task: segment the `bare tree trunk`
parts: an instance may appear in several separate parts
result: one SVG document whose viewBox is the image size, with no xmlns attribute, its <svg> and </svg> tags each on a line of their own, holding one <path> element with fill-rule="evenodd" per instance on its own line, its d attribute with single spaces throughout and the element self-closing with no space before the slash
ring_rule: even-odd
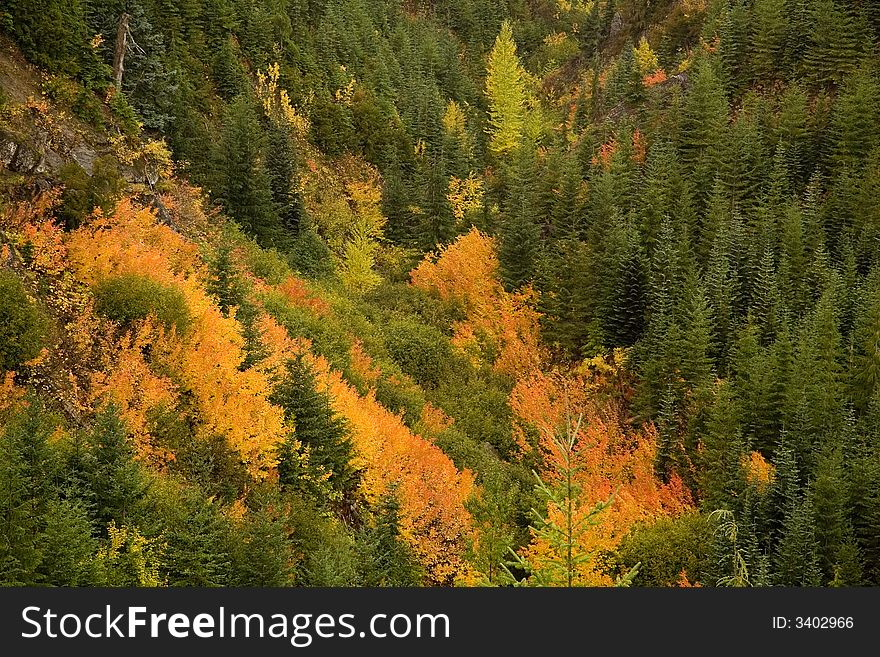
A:
<svg viewBox="0 0 880 657">
<path fill-rule="evenodd" d="M 130 17 L 127 13 L 123 13 L 120 18 L 117 29 L 113 66 L 113 70 L 116 88 L 121 91 L 124 68 L 124 58 L 127 47 L 128 31 L 128 25 Z"/>
</svg>

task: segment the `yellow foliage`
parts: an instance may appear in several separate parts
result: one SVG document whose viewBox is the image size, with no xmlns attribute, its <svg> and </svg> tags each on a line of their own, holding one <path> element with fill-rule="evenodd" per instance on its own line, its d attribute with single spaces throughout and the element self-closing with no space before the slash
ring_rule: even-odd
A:
<svg viewBox="0 0 880 657">
<path fill-rule="evenodd" d="M 477 211 L 482 207 L 483 197 L 483 181 L 472 172 L 464 180 L 451 175 L 449 180 L 447 198 L 452 208 L 453 215 L 458 223 L 462 222 L 468 213 Z"/>
<path fill-rule="evenodd" d="M 775 467 L 764 458 L 763 455 L 756 451 L 752 451 L 748 456 L 744 455 L 742 464 L 746 474 L 746 480 L 751 484 L 755 486 L 759 492 L 765 492 L 775 477 Z"/>
<path fill-rule="evenodd" d="M 657 57 L 646 38 L 642 37 L 638 45 L 634 50 L 634 54 L 637 65 L 642 77 L 648 76 L 659 68 L 659 62 Z"/>
<path fill-rule="evenodd" d="M 574 461 L 578 468 L 575 481 L 581 490 L 577 503 L 577 514 L 585 513 L 597 503 L 614 496 L 614 503 L 600 515 L 599 523 L 580 539 L 582 552 L 599 552 L 613 549 L 634 525 L 664 516 L 676 516 L 690 508 L 690 496 L 680 480 L 674 477 L 667 484 L 655 478 L 653 467 L 657 446 L 657 433 L 652 424 L 633 432 L 614 403 L 601 401 L 607 381 L 600 375 L 547 374 L 539 371 L 529 378 L 518 381 L 510 396 L 510 405 L 516 419 L 519 442 L 524 451 L 537 450 L 545 466 L 541 476 L 551 484 L 559 471 L 553 468 L 561 458 L 555 443 L 548 437 L 572 419 L 582 415 L 583 421 L 575 447 Z M 598 569 L 594 559 L 579 567 L 577 585 L 612 585 L 612 581 Z M 536 537 L 521 553 L 532 563 L 537 564 L 551 557 L 551 546 Z M 536 429 L 541 437 L 537 445 L 530 444 L 525 438 L 526 427 Z M 562 509 L 551 508 L 546 511 L 551 520 L 562 522 Z"/>
<path fill-rule="evenodd" d="M 120 414 L 133 437 L 138 456 L 141 460 L 160 466 L 173 459 L 173 454 L 158 448 L 152 443 L 148 428 L 148 413 L 157 407 L 173 405 L 176 400 L 176 386 L 166 377 L 154 374 L 144 359 L 143 348 L 156 339 L 161 330 L 150 323 L 146 323 L 134 331 L 125 335 L 118 346 L 116 363 L 108 369 L 94 373 L 91 384 L 92 402 L 107 396 L 112 398 L 120 407 Z"/>
<path fill-rule="evenodd" d="M 136 575 L 136 586 L 143 587 L 158 587 L 164 585 L 159 573 L 159 557 L 162 547 L 155 539 L 149 539 L 140 534 L 137 528 L 125 526 L 117 527 L 114 520 L 108 526 L 109 543 L 100 548 L 96 556 L 99 567 L 109 575 L 110 584 L 120 585 L 132 585 L 126 581 L 118 582 L 114 581 L 112 572 L 119 566 L 120 562 L 124 561 L 124 571 L 128 571 L 128 568 L 133 567 Z"/>
<path fill-rule="evenodd" d="M 446 109 L 442 118 L 442 124 L 445 132 L 451 135 L 460 136 L 466 134 L 466 120 L 465 115 L 460 105 L 453 100 L 449 100 Z"/>
<path fill-rule="evenodd" d="M 298 112 L 291 102 L 287 91 L 280 87 L 279 81 L 280 75 L 280 67 L 277 62 L 270 65 L 265 73 L 261 71 L 257 72 L 256 94 L 262 105 L 266 116 L 272 119 L 285 122 L 292 130 L 295 137 L 303 140 L 309 131 L 309 121 L 305 116 Z"/>
</svg>

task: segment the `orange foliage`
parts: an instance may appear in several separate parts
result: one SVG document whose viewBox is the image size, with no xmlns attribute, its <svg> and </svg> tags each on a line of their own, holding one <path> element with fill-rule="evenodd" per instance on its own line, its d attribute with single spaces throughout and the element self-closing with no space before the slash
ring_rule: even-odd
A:
<svg viewBox="0 0 880 657">
<path fill-rule="evenodd" d="M 543 464 L 542 476 L 548 483 L 553 481 L 562 457 L 550 436 L 582 414 L 583 421 L 575 448 L 575 462 L 580 469 L 576 476 L 581 492 L 578 502 L 578 512 L 584 513 L 597 503 L 614 495 L 614 503 L 600 515 L 600 523 L 583 537 L 581 548 L 587 552 L 612 550 L 634 525 L 661 517 L 678 515 L 690 507 L 689 493 L 676 477 L 666 485 L 654 476 L 653 467 L 656 452 L 657 434 L 652 424 L 634 432 L 625 425 L 618 409 L 610 404 L 596 402 L 598 382 L 588 375 L 569 375 L 537 373 L 528 379 L 519 381 L 510 396 L 510 404 L 516 418 L 521 446 L 526 450 L 537 450 Z M 578 576 L 579 585 L 611 585 L 610 578 L 597 570 L 592 560 L 581 567 Z M 549 546 L 536 539 L 522 551 L 531 562 L 538 563 L 548 554 Z M 529 445 L 525 439 L 526 424 L 538 430 L 540 437 L 537 445 Z M 557 520 L 558 510 L 550 510 L 550 518 Z"/>
<path fill-rule="evenodd" d="M 154 356 L 178 386 L 192 392 L 201 422 L 196 429 L 199 436 L 224 435 L 255 476 L 264 477 L 275 462 L 275 449 L 286 433 L 282 411 L 268 402 L 270 382 L 264 373 L 255 369 L 240 371 L 239 367 L 244 358 L 242 337 L 236 319 L 224 317 L 199 282 L 205 278 L 197 245 L 185 239 L 169 227 L 158 223 L 150 210 L 134 208 L 130 201 L 124 200 L 111 217 L 101 218 L 71 233 L 68 240 L 69 258 L 80 279 L 91 283 L 111 274 L 135 273 L 177 288 L 184 296 L 193 322 L 188 336 L 158 335 L 154 341 Z"/>
<path fill-rule="evenodd" d="M 455 421 L 440 409 L 429 402 L 426 402 L 422 409 L 420 423 L 426 434 L 435 435 L 440 433 L 452 426 Z"/>
<path fill-rule="evenodd" d="M 374 500 L 396 483 L 401 499 L 402 513 L 401 530 L 404 537 L 412 546 L 434 584 L 450 584 L 467 572 L 463 556 L 471 529 L 471 518 L 463 506 L 473 488 L 473 476 L 469 471 L 459 472 L 449 458 L 437 447 L 409 430 L 400 417 L 387 410 L 376 400 L 373 391 L 362 397 L 344 380 L 339 372 L 330 370 L 324 358 L 318 358 L 315 362 L 321 384 L 327 386 L 336 411 L 346 418 L 351 428 L 360 466 L 364 468 L 363 489 L 368 498 Z"/>
<path fill-rule="evenodd" d="M 478 359 L 489 359 L 492 354 L 495 370 L 509 375 L 522 376 L 538 368 L 545 354 L 539 343 L 538 313 L 535 309 L 536 293 L 529 288 L 520 292 L 510 293 L 504 289 L 498 275 L 499 266 L 494 240 L 473 227 L 470 232 L 443 248 L 436 254 L 427 256 L 410 275 L 414 287 L 433 292 L 445 301 L 461 306 L 467 318 L 454 325 L 453 344 Z"/>
<path fill-rule="evenodd" d="M 3 375 L 2 381 L 0 381 L 0 413 L 15 405 L 24 395 L 24 390 L 16 386 L 14 382 L 15 373 L 7 371 Z"/>
<path fill-rule="evenodd" d="M 632 159 L 639 164 L 644 164 L 647 156 L 647 144 L 644 136 L 640 129 L 636 129 L 632 136 L 633 152 Z"/>
<path fill-rule="evenodd" d="M 381 370 L 375 366 L 372 359 L 364 349 L 361 340 L 355 339 L 352 344 L 350 352 L 351 354 L 351 370 L 355 377 L 359 378 L 363 382 L 369 386 L 375 386 L 381 374 Z"/>
<path fill-rule="evenodd" d="M 764 492 L 773 481 L 775 477 L 775 467 L 765 459 L 762 454 L 756 451 L 752 451 L 748 456 L 743 456 L 743 467 L 745 471 L 747 481 L 758 489 L 759 492 Z"/>
<path fill-rule="evenodd" d="M 310 348 L 310 341 L 301 338 L 291 339 L 284 328 L 277 323 L 275 319 L 266 313 L 262 313 L 255 323 L 260 336 L 260 341 L 266 355 L 255 367 L 274 381 L 276 377 L 283 374 L 283 369 L 287 360 L 299 354 L 304 353 Z"/>
<path fill-rule="evenodd" d="M 601 165 L 606 171 L 610 169 L 612 159 L 618 147 L 616 139 L 612 137 L 609 141 L 605 142 L 600 148 L 598 154 L 593 157 L 591 161 L 594 166 L 598 166 Z"/>
<path fill-rule="evenodd" d="M 156 333 L 162 331 L 147 323 L 134 332 L 124 335 L 118 347 L 116 363 L 105 371 L 95 373 L 92 378 L 91 393 L 93 402 L 106 396 L 113 399 L 120 407 L 121 415 L 133 437 L 139 459 L 161 466 L 174 458 L 172 454 L 153 445 L 148 430 L 148 412 L 160 406 L 171 405 L 176 401 L 176 387 L 168 378 L 154 374 L 144 359 L 143 348 L 155 339 Z"/>
<path fill-rule="evenodd" d="M 322 299 L 312 294 L 303 280 L 292 275 L 286 278 L 281 284 L 276 287 L 292 305 L 308 309 L 318 316 L 323 318 L 329 311 L 329 304 Z"/>
<path fill-rule="evenodd" d="M 651 87 L 662 83 L 667 80 L 667 75 L 664 69 L 660 68 L 653 72 L 644 76 L 643 83 L 645 87 Z"/>
</svg>

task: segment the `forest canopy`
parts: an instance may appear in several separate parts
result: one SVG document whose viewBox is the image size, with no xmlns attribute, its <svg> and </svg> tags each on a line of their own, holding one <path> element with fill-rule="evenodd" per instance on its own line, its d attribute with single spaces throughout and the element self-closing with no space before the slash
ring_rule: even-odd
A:
<svg viewBox="0 0 880 657">
<path fill-rule="evenodd" d="M 12 586 L 858 586 L 880 582 L 880 2 L 828 0 L 8 0 L 0 10 L 0 507 L 0 584 Z"/>
</svg>

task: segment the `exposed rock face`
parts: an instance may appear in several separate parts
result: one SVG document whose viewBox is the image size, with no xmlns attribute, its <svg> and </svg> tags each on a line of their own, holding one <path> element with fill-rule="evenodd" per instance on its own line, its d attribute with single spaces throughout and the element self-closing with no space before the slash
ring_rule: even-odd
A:
<svg viewBox="0 0 880 657">
<path fill-rule="evenodd" d="M 78 144 L 71 149 L 70 154 L 71 159 L 75 161 L 90 175 L 92 175 L 94 162 L 98 155 L 96 151 L 86 144 Z"/>
<path fill-rule="evenodd" d="M 10 139 L 5 139 L 4 136 L 0 135 L 0 162 L 3 166 L 8 168 L 11 164 L 15 156 L 17 150 L 17 146 L 16 142 Z"/>
</svg>

